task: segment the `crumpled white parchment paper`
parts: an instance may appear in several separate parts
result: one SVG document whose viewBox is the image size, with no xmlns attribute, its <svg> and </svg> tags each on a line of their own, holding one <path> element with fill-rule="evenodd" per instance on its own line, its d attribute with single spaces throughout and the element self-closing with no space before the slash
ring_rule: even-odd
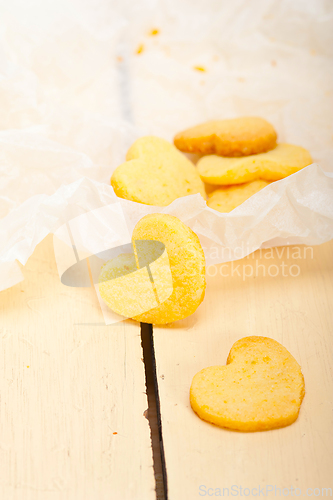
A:
<svg viewBox="0 0 333 500">
<path fill-rule="evenodd" d="M 0 291 L 23 279 L 17 260 L 24 265 L 35 247 L 45 236 L 73 218 L 108 205 L 119 203 L 130 233 L 136 221 L 145 214 L 160 211 L 178 216 L 198 234 L 204 247 L 208 264 L 238 259 L 262 246 L 302 243 L 318 244 L 333 238 L 333 179 L 333 129 L 331 117 L 332 102 L 333 6 L 323 0 L 256 0 L 250 3 L 243 0 L 194 3 L 186 0 L 141 0 L 135 3 L 88 0 L 31 1 L 14 0 L 0 3 L 0 218 Z M 179 130 L 208 119 L 233 117 L 243 115 L 261 115 L 274 124 L 281 141 L 299 144 L 309 149 L 316 163 L 291 177 L 268 186 L 230 214 L 219 214 L 207 208 L 199 195 L 183 198 L 162 209 L 144 206 L 116 198 L 109 184 L 111 173 L 124 159 L 127 148 L 139 135 L 154 134 L 170 140 Z M 109 230 L 117 227 L 116 217 L 109 217 Z"/>
</svg>

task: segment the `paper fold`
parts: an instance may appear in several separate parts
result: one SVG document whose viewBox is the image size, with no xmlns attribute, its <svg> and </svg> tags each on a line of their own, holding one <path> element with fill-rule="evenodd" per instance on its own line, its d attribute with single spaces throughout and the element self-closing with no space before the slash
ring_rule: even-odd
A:
<svg viewBox="0 0 333 500">
<path fill-rule="evenodd" d="M 60 188 L 52 195 L 38 195 L 31 198 L 14 210 L 0 222 L 0 265 L 1 272 L 0 289 L 5 289 L 19 282 L 22 275 L 16 260 L 24 265 L 38 243 L 49 233 L 60 233 L 60 227 L 69 222 L 74 234 L 77 253 L 83 259 L 91 255 L 129 243 L 134 226 L 145 215 L 158 212 L 176 216 L 191 228 L 198 236 L 204 249 L 207 266 L 239 259 L 262 247 L 293 244 L 317 245 L 333 238 L 333 173 L 324 172 L 318 165 L 313 164 L 287 178 L 269 185 L 228 214 L 223 214 L 209 208 L 200 195 L 193 195 L 177 199 L 167 207 L 157 207 L 145 205 L 117 198 L 111 186 L 86 178 Z"/>
</svg>

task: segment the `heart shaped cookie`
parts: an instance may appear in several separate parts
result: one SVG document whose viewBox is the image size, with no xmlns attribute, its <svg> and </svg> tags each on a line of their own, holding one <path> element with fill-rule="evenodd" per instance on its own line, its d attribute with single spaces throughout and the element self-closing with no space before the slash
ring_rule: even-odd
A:
<svg viewBox="0 0 333 500">
<path fill-rule="evenodd" d="M 226 366 L 214 366 L 203 369 L 194 376 L 190 391 L 190 401 L 193 409 L 201 419 L 222 427 L 240 431 L 257 431 L 273 429 L 289 425 L 297 419 L 301 403 L 305 393 L 303 376 L 299 365 L 290 353 L 283 346 L 273 339 L 263 337 L 253 336 L 238 340 L 233 346 L 229 354 Z"/>
<path fill-rule="evenodd" d="M 206 284 L 205 275 L 205 256 L 198 237 L 192 230 L 176 217 L 170 215 L 157 213 L 145 216 L 138 222 L 133 231 L 132 238 L 133 243 L 138 240 L 158 241 L 164 244 L 167 251 L 172 278 L 173 290 L 171 296 L 156 307 L 140 315 L 132 318 L 140 322 L 156 324 L 165 324 L 185 318 L 194 313 L 204 298 Z"/>
<path fill-rule="evenodd" d="M 132 145 L 126 156 L 126 162 L 117 167 L 111 178 L 111 184 L 117 196 L 140 203 L 159 206 L 166 206 L 176 199 L 185 196 L 199 193 L 206 199 L 204 185 L 193 163 L 188 159 L 166 140 L 152 136 L 147 136 L 139 139 Z"/>
<path fill-rule="evenodd" d="M 278 145 L 272 150 L 265 153 L 246 156 L 239 158 L 229 158 L 213 155 L 209 155 L 200 159 L 197 164 L 198 171 L 203 181 L 209 184 L 220 185 L 229 185 L 245 183 L 260 179 L 268 181 L 275 181 L 286 177 L 311 164 L 312 160 L 310 153 L 304 148 L 299 146 L 284 143 Z"/>
<path fill-rule="evenodd" d="M 177 218 L 170 215 L 157 213 L 145 216 L 135 226 L 132 236 L 132 242 L 135 254 L 122 254 L 106 263 L 102 268 L 99 278 L 99 292 L 101 297 L 111 310 L 126 317 L 145 323 L 160 324 L 170 323 L 185 318 L 195 312 L 204 297 L 206 283 L 205 278 L 205 256 L 198 237 L 193 231 Z M 164 249 L 163 254 L 160 248 L 161 244 Z"/>
<path fill-rule="evenodd" d="M 276 131 L 270 123 L 259 117 L 242 117 L 234 119 L 218 120 L 209 121 L 188 129 L 177 134 L 174 139 L 174 143 L 177 148 L 183 152 L 203 154 L 214 154 L 233 157 L 234 156 L 250 155 L 265 152 L 275 147 L 277 136 Z"/>
</svg>

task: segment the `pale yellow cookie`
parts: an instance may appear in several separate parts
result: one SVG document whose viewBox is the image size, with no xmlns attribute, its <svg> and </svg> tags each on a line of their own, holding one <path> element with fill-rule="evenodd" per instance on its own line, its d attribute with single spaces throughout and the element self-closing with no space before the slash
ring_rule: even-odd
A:
<svg viewBox="0 0 333 500">
<path fill-rule="evenodd" d="M 193 409 L 201 419 L 219 426 L 240 431 L 259 431 L 273 429 L 289 425 L 297 419 L 305 391 L 304 380 L 299 364 L 287 350 L 275 340 L 264 337 L 253 336 L 238 340 L 233 346 L 229 354 L 226 366 L 213 366 L 202 370 L 194 376 L 190 391 L 190 401 Z"/>
<path fill-rule="evenodd" d="M 132 236 L 132 240 L 135 254 L 123 254 L 107 262 L 102 268 L 99 278 L 99 291 L 101 297 L 111 310 L 117 313 L 141 322 L 157 324 L 165 324 L 185 318 L 195 312 L 204 297 L 206 283 L 205 278 L 205 257 L 198 238 L 195 233 L 177 218 L 166 214 L 154 214 L 143 217 L 135 226 Z M 149 280 L 151 275 L 153 283 Z"/>
<path fill-rule="evenodd" d="M 159 206 L 167 206 L 177 198 L 198 193 L 206 198 L 204 186 L 194 165 L 168 141 L 154 136 L 147 136 L 139 139 L 132 145 L 126 156 L 126 162 L 117 167 L 111 178 L 111 184 L 117 196 L 140 203 Z"/>
<path fill-rule="evenodd" d="M 232 186 L 221 187 L 221 188 L 214 191 L 209 197 L 207 204 L 209 207 L 223 213 L 231 212 L 235 208 L 240 205 L 254 194 L 262 189 L 267 186 L 269 182 L 262 180 L 258 180 L 249 183 Z"/>
<path fill-rule="evenodd" d="M 198 171 L 203 181 L 209 184 L 222 185 L 230 185 L 250 182 L 254 180 L 261 179 L 268 181 L 274 181 L 279 180 L 288 176 L 311 164 L 312 160 L 310 153 L 302 147 L 288 144 L 279 144 L 276 148 L 266 153 L 259 154 L 238 158 L 229 158 L 213 155 L 206 156 L 200 159 L 197 165 Z"/>
<path fill-rule="evenodd" d="M 205 277 L 205 257 L 199 240 L 196 234 L 187 226 L 177 218 L 166 214 L 152 214 L 142 218 L 134 228 L 132 238 L 133 244 L 137 240 L 153 240 L 161 242 L 165 245 L 169 260 L 173 284 L 173 290 L 171 296 L 158 306 L 134 318 L 140 322 L 156 324 L 165 324 L 185 318 L 194 313 L 204 298 L 206 284 Z"/>
<path fill-rule="evenodd" d="M 264 119 L 257 117 L 244 117 L 235 119 L 217 120 L 209 121 L 186 130 L 177 134 L 174 139 L 174 144 L 181 151 L 190 153 L 215 154 L 231 157 L 249 155 L 265 152 L 275 147 L 277 138 L 276 132 L 272 125 Z"/>
</svg>

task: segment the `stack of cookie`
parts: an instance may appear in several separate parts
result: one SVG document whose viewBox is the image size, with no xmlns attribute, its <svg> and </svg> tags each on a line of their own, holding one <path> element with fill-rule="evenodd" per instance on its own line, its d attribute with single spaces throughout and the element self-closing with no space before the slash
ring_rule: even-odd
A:
<svg viewBox="0 0 333 500">
<path fill-rule="evenodd" d="M 141 137 L 131 146 L 126 156 L 126 161 L 115 170 L 111 178 L 111 184 L 117 196 L 147 205 L 166 206 L 176 199 L 187 195 L 200 193 L 206 200 L 208 194 L 208 206 L 220 212 L 229 212 L 248 198 L 271 182 L 281 179 L 312 163 L 312 158 L 308 151 L 301 147 L 288 144 L 276 144 L 277 135 L 272 125 L 262 118 L 250 117 L 208 122 L 175 135 L 174 145 L 163 139 L 153 136 Z M 181 152 L 203 154 L 198 162 L 197 167 Z"/>
<path fill-rule="evenodd" d="M 279 180 L 292 174 L 312 163 L 312 159 L 310 153 L 302 147 L 283 143 L 277 145 L 277 135 L 272 125 L 262 118 L 254 117 L 232 119 L 208 122 L 186 130 L 176 135 L 174 141 L 175 146 L 181 151 L 203 155 L 197 163 L 197 169 L 200 176 L 206 185 L 206 190 L 209 196 L 207 206 L 221 212 L 229 212 L 238 206 L 255 193 L 274 181 Z"/>
</svg>

